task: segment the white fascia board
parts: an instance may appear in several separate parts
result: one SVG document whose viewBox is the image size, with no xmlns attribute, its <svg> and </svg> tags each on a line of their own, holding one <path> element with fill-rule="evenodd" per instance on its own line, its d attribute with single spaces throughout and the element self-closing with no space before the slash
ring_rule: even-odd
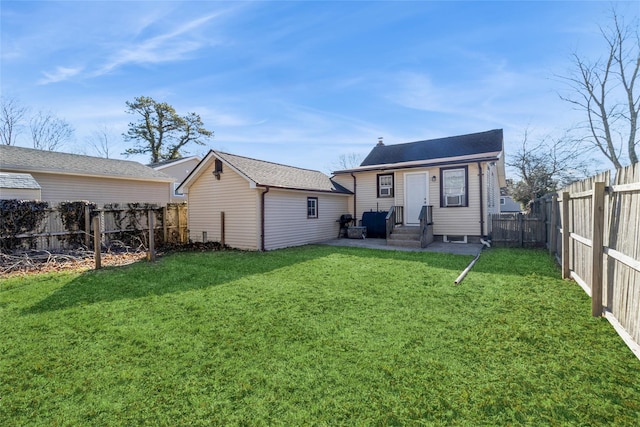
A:
<svg viewBox="0 0 640 427">
<path fill-rule="evenodd" d="M 426 160 L 422 160 L 374 165 L 357 167 L 356 168 L 332 172 L 335 174 L 341 174 L 355 172 L 360 172 L 382 170 L 401 170 L 406 168 L 421 167 L 421 166 L 428 167 L 436 165 L 452 163 L 470 163 L 478 161 L 487 161 L 487 159 L 494 159 L 499 160 L 501 156 L 502 151 L 496 151 L 463 156 L 459 156 Z"/>
<path fill-rule="evenodd" d="M 191 157 L 186 157 L 167 164 L 161 165 L 156 167 L 152 167 L 150 166 L 152 169 L 159 170 L 169 167 L 173 166 L 178 165 L 185 162 L 190 161 L 193 159 L 200 161 L 200 159 L 196 156 L 189 156 Z"/>
</svg>

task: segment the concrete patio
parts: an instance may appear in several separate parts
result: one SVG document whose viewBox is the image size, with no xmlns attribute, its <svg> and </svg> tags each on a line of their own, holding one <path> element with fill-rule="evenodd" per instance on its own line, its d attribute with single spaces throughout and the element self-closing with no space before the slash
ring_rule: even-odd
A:
<svg viewBox="0 0 640 427">
<path fill-rule="evenodd" d="M 420 252 L 434 252 L 476 256 L 481 250 L 484 245 L 477 243 L 456 243 L 434 242 L 429 245 L 425 248 L 416 248 L 393 246 L 386 245 L 386 239 L 378 238 L 352 239 L 346 238 L 340 238 L 324 242 L 322 244 L 337 246 L 356 247 L 374 249 L 403 251 Z"/>
</svg>

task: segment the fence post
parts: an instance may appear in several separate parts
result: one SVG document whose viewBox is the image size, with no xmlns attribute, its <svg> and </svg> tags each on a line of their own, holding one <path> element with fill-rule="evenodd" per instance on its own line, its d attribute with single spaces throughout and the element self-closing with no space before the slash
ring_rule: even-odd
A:
<svg viewBox="0 0 640 427">
<path fill-rule="evenodd" d="M 570 197 L 569 192 L 562 192 L 562 217 L 561 221 L 562 237 L 562 278 L 567 280 L 570 276 L 569 253 L 570 253 L 569 248 L 570 241 L 569 230 L 569 199 Z"/>
<path fill-rule="evenodd" d="M 556 222 L 557 210 L 557 195 L 553 195 L 551 201 L 550 217 L 549 232 L 549 240 L 546 242 L 549 246 L 549 254 L 553 255 L 557 249 L 557 232 L 556 228 L 557 226 Z"/>
<path fill-rule="evenodd" d="M 163 208 L 163 217 L 162 215 L 163 223 L 163 240 L 166 244 L 169 240 L 168 235 L 168 209 L 166 205 Z"/>
<path fill-rule="evenodd" d="M 223 211 L 220 212 L 221 230 L 221 244 L 224 248 L 225 244 L 225 212 Z"/>
<path fill-rule="evenodd" d="M 84 238 L 86 247 L 89 247 L 90 241 L 90 231 L 91 223 L 90 214 L 90 210 L 88 205 L 85 205 L 84 209 L 85 221 L 84 227 L 85 231 Z M 100 229 L 98 227 L 98 233 Z"/>
<path fill-rule="evenodd" d="M 149 252 L 148 256 L 150 261 L 156 261 L 155 246 L 155 238 L 154 234 L 155 220 L 155 214 L 153 210 L 148 210 L 149 234 Z"/>
<path fill-rule="evenodd" d="M 518 213 L 518 220 L 517 227 L 518 225 L 519 235 L 518 239 L 519 247 L 522 248 L 523 247 L 524 237 L 523 215 L 522 213 Z"/>
<path fill-rule="evenodd" d="M 93 226 L 94 248 L 94 252 L 95 268 L 96 270 L 101 268 L 101 233 L 100 216 L 96 215 L 93 219 Z M 89 236 L 89 228 L 86 235 Z"/>
<path fill-rule="evenodd" d="M 179 244 L 186 243 L 183 238 L 183 236 L 180 217 L 181 219 L 181 206 L 183 205 L 178 205 L 176 209 L 176 224 L 178 235 L 178 242 Z"/>
<path fill-rule="evenodd" d="M 595 182 L 593 186 L 592 205 L 592 258 L 591 281 L 592 307 L 592 316 L 597 317 L 602 316 L 603 310 L 603 291 L 602 287 L 603 277 L 603 256 L 604 222 L 604 206 L 605 186 L 605 182 Z"/>
</svg>

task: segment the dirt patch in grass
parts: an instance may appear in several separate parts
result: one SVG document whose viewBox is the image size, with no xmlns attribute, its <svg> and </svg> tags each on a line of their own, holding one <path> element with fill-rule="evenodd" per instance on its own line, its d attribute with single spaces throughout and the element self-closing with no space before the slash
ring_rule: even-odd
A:
<svg viewBox="0 0 640 427">
<path fill-rule="evenodd" d="M 94 254 L 91 252 L 79 251 L 60 253 L 52 253 L 45 251 L 30 251 L 17 254 L 8 254 L 0 253 L 0 278 L 4 278 L 19 275 L 29 275 L 55 272 L 70 271 L 80 271 L 89 270 L 95 268 Z M 130 264 L 146 258 L 146 252 L 140 251 L 138 252 L 103 253 L 101 257 L 101 262 L 103 266 L 118 266 Z"/>
<path fill-rule="evenodd" d="M 94 251 L 82 250 L 75 250 L 55 252 L 33 250 L 29 251 L 18 251 L 11 253 L 0 252 L 0 278 L 4 278 L 17 275 L 24 275 L 68 271 L 83 271 L 95 269 Z M 103 267 L 121 266 L 131 264 L 146 259 L 148 255 L 146 250 L 142 248 L 134 251 L 111 251 L 101 254 L 101 263 Z M 217 242 L 191 242 L 186 244 L 176 245 L 163 245 L 157 252 L 157 258 L 171 252 L 205 252 L 229 249 Z"/>
</svg>

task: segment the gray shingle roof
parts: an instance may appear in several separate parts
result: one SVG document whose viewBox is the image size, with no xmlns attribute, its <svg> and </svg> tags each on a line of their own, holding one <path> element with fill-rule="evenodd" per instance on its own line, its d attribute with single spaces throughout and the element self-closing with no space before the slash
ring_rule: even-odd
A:
<svg viewBox="0 0 640 427">
<path fill-rule="evenodd" d="M 389 145 L 379 145 L 375 147 L 359 166 L 368 166 L 418 161 L 427 161 L 436 159 L 457 157 L 499 152 L 503 150 L 503 129 L 497 129 L 484 132 L 408 143 Z"/>
<path fill-rule="evenodd" d="M 124 178 L 164 181 L 173 181 L 172 178 L 160 171 L 155 170 L 140 163 L 133 161 L 114 159 L 110 159 L 58 152 L 46 151 L 13 146 L 0 145 L 0 170 L 5 171 L 38 172 Z"/>
<path fill-rule="evenodd" d="M 331 180 L 330 177 L 319 171 L 311 170 L 264 161 L 212 150 L 211 153 L 225 162 L 232 166 L 240 173 L 252 181 L 261 186 L 266 186 L 293 189 L 351 194 L 350 191 Z"/>
<path fill-rule="evenodd" d="M 41 187 L 37 181 L 29 174 L 19 173 L 8 173 L 0 172 L 0 188 L 15 189 L 41 189 Z"/>
<path fill-rule="evenodd" d="M 147 166 L 148 166 L 155 169 L 158 168 L 171 165 L 171 164 L 186 161 L 193 159 L 201 160 L 198 157 L 194 156 L 189 156 L 187 157 L 183 157 L 175 159 L 165 160 L 160 162 L 147 164 Z"/>
</svg>

